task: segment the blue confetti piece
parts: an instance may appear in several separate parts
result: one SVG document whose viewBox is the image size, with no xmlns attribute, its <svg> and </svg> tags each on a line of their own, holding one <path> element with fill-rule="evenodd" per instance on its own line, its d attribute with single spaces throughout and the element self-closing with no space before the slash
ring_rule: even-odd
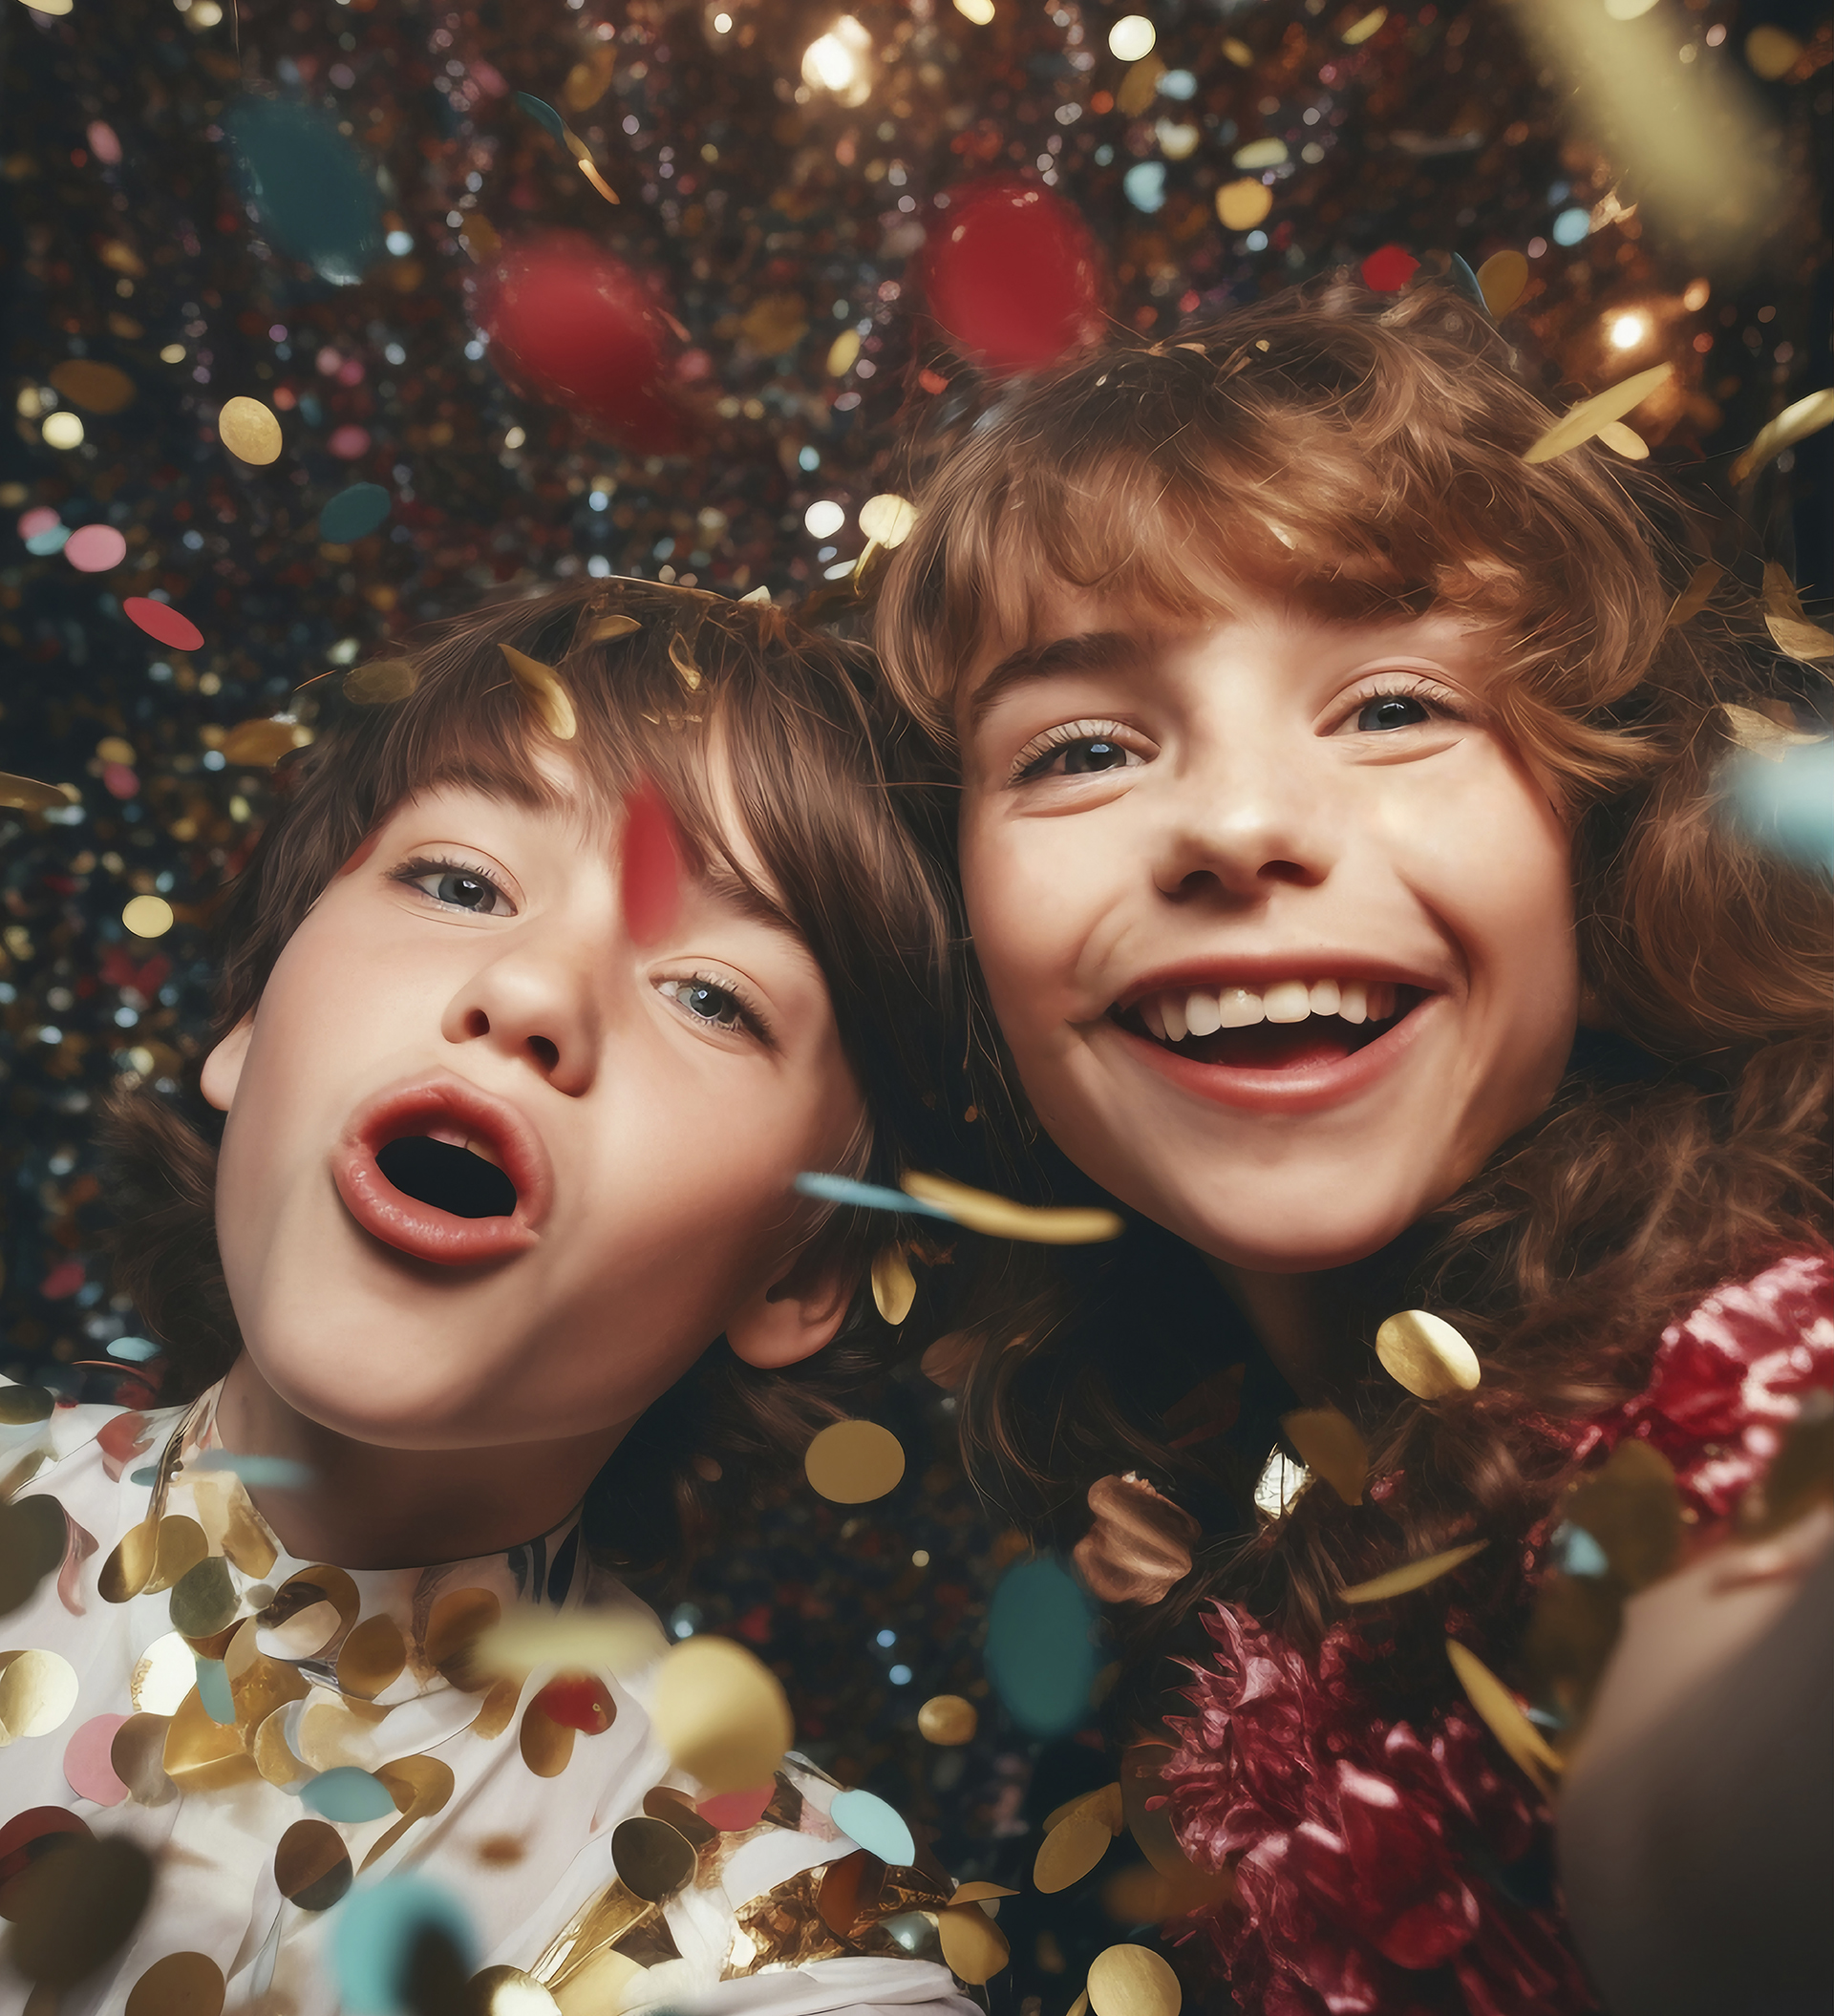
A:
<svg viewBox="0 0 1834 2016">
<path fill-rule="evenodd" d="M 323 542 L 347 545 L 375 530 L 388 517 L 394 503 L 388 489 L 373 483 L 359 483 L 341 491 L 327 503 L 318 520 L 318 536 Z"/>
<path fill-rule="evenodd" d="M 566 128 L 559 114 L 549 105 L 529 94 L 517 93 L 514 99 L 518 106 L 540 122 L 556 140 L 565 144 Z"/>
<path fill-rule="evenodd" d="M 59 524 L 30 536 L 24 541 L 27 551 L 34 556 L 45 557 L 61 551 L 71 536 L 71 528 Z"/>
<path fill-rule="evenodd" d="M 161 1347 L 147 1339 L 136 1336 L 122 1336 L 108 1344 L 106 1348 L 108 1355 L 133 1363 L 141 1363 L 160 1355 Z"/>
<path fill-rule="evenodd" d="M 1556 1565 L 1560 1572 L 1576 1578 L 1592 1579 L 1604 1577 L 1610 1573 L 1610 1562 L 1604 1550 L 1595 1538 L 1584 1529 L 1567 1522 L 1557 1528 L 1553 1536 Z"/>
<path fill-rule="evenodd" d="M 907 1196 L 904 1192 L 862 1182 L 840 1175 L 805 1171 L 795 1178 L 793 1187 L 800 1195 L 863 1209 L 931 1217 L 954 1223 L 953 1216 L 944 1208 Z"/>
<path fill-rule="evenodd" d="M 339 1998 L 349 2016 L 400 2016 L 409 1963 L 416 1939 L 429 1930 L 443 1934 L 455 1947 L 467 1977 L 478 1963 L 469 1918 L 455 1894 L 419 1875 L 400 1873 L 353 1891 L 339 1907 L 332 1942 L 332 1959 Z M 307 1803 L 314 1787 L 324 1782 L 323 1776 L 307 1787 Z"/>
<path fill-rule="evenodd" d="M 383 251 L 382 209 L 374 171 L 331 117 L 300 102 L 249 95 L 239 98 L 222 119 L 222 129 L 235 158 L 244 195 L 258 212 L 262 233 L 276 249 L 313 267 L 321 278 L 338 286 L 355 285 Z"/>
<path fill-rule="evenodd" d="M 1063 1734 L 1081 1726 L 1090 1717 L 1090 1692 L 1098 1669 L 1094 1635 L 1098 1614 L 1088 1595 L 1056 1558 L 1046 1556 L 1015 1563 L 1003 1577 L 991 1602 L 984 1657 L 988 1676 L 1004 1706 L 1030 1734 L 1046 1737 Z"/>
<path fill-rule="evenodd" d="M 1834 869 L 1834 740 L 1784 749 L 1780 760 L 1744 753 L 1728 766 L 1733 814 L 1739 826 L 1759 844 L 1806 865 Z"/>
<path fill-rule="evenodd" d="M 223 1726 L 234 1725 L 236 1718 L 236 1709 L 224 1665 L 221 1661 L 200 1658 L 197 1662 L 197 1683 L 200 1701 L 212 1721 Z"/>
<path fill-rule="evenodd" d="M 308 1466 L 290 1459 L 260 1454 L 243 1454 L 221 1451 L 209 1451 L 187 1459 L 187 1467 L 194 1470 L 233 1473 L 245 1484 L 279 1489 L 303 1489 L 314 1482 L 315 1473 Z"/>
<path fill-rule="evenodd" d="M 317 1775 L 307 1784 L 302 1793 L 303 1803 L 328 1820 L 341 1824 L 356 1824 L 387 1815 L 396 1811 L 390 1791 L 373 1774 L 355 1767 L 335 1767 Z M 392 2009 L 393 2003 L 381 2005 Z"/>
<path fill-rule="evenodd" d="M 135 1485 L 152 1487 L 158 1480 L 158 1469 L 156 1465 L 140 1466 L 129 1474 L 129 1482 Z"/>
<path fill-rule="evenodd" d="M 907 1866 L 914 1862 L 917 1845 L 905 1819 L 888 1803 L 868 1792 L 857 1789 L 837 1793 L 830 1809 L 831 1821 L 850 1839 L 889 1865 Z"/>
</svg>

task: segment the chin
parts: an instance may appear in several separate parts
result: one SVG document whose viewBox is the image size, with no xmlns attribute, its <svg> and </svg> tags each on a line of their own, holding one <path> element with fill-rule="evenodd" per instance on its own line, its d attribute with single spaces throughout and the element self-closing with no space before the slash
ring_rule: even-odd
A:
<svg viewBox="0 0 1834 2016">
<path fill-rule="evenodd" d="M 1154 1186 L 1154 1194 L 1123 1199 L 1206 1255 L 1228 1265 L 1272 1274 L 1312 1273 L 1351 1265 L 1380 1251 L 1410 1227 L 1419 1210 L 1386 1199 L 1381 1209 L 1346 1209 L 1345 1190 L 1354 1190 L 1354 1177 L 1334 1171 L 1303 1187 L 1260 1183 L 1257 1196 L 1248 1201 L 1233 1185 L 1226 1197 L 1176 1192 Z"/>
</svg>

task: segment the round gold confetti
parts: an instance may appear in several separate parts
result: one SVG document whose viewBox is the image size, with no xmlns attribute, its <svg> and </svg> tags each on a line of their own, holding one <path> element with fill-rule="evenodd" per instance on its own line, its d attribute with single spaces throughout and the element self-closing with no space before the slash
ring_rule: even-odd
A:
<svg viewBox="0 0 1834 2016">
<path fill-rule="evenodd" d="M 610 1848 L 619 1878 L 638 1897 L 651 1902 L 660 1902 L 683 1887 L 695 1871 L 695 1848 L 665 1819 L 644 1815 L 624 1820 L 613 1830 Z"/>
<path fill-rule="evenodd" d="M 169 902 L 159 895 L 143 894 L 133 898 L 124 905 L 120 920 L 128 932 L 144 939 L 156 939 L 169 932 L 175 921 L 175 914 Z"/>
<path fill-rule="evenodd" d="M 219 435 L 224 446 L 240 460 L 256 466 L 273 463 L 282 453 L 283 441 L 280 424 L 275 414 L 262 402 L 241 394 L 226 401 L 218 417 Z"/>
<path fill-rule="evenodd" d="M 1008 1964 L 1010 1950 L 1007 1938 L 975 1901 L 952 1903 L 937 1914 L 938 1932 L 944 1958 L 956 1978 L 970 1985 L 981 1985 Z"/>
<path fill-rule="evenodd" d="M 181 1514 L 160 1517 L 157 1531 L 154 1567 L 145 1586 L 147 1590 L 157 1592 L 174 1587 L 191 1568 L 206 1558 L 208 1551 L 208 1539 L 197 1521 Z"/>
<path fill-rule="evenodd" d="M 978 1729 L 978 1712 L 972 1703 L 960 1695 L 946 1694 L 933 1697 L 924 1703 L 918 1712 L 918 1730 L 928 1742 L 943 1748 L 964 1745 L 973 1740 Z"/>
<path fill-rule="evenodd" d="M 1378 1359 L 1389 1375 L 1415 1396 L 1429 1400 L 1478 1387 L 1482 1374 L 1480 1363 L 1468 1341 L 1451 1324 L 1426 1310 L 1406 1310 L 1388 1318 L 1377 1330 L 1376 1347 Z"/>
<path fill-rule="evenodd" d="M 400 1675 L 406 1661 L 406 1647 L 399 1628 L 387 1614 L 379 1614 L 357 1624 L 340 1648 L 336 1667 L 339 1687 L 344 1692 L 373 1699 Z"/>
<path fill-rule="evenodd" d="M 188 1639 L 207 1638 L 224 1629 L 234 1619 L 241 1600 L 225 1559 L 209 1556 L 191 1566 L 173 1586 L 169 1602 L 172 1627 Z"/>
<path fill-rule="evenodd" d="M 1087 1992 L 1094 2016 L 1177 2016 L 1182 2005 L 1182 1991 L 1176 1975 L 1164 1958 L 1138 1944 L 1121 1944 L 1108 1948 L 1091 1963 L 1087 1979 Z"/>
<path fill-rule="evenodd" d="M 255 718 L 234 725 L 224 737 L 220 749 L 226 762 L 240 767 L 258 768 L 271 767 L 300 744 L 296 723 L 269 718 Z"/>
<path fill-rule="evenodd" d="M 1119 1237 L 1123 1229 L 1121 1218 L 1109 1210 L 1084 1207 L 1033 1207 L 930 1174 L 913 1172 L 905 1177 L 902 1186 L 906 1194 L 943 1208 L 961 1225 L 989 1235 L 1037 1243 L 1069 1244 L 1100 1242 Z"/>
<path fill-rule="evenodd" d="M 75 1706 L 79 1684 L 74 1667 L 58 1653 L 36 1648 L 0 1654 L 0 1743 L 44 1735 L 61 1727 Z"/>
<path fill-rule="evenodd" d="M 519 1741 L 523 1762 L 534 1774 L 543 1777 L 555 1777 L 564 1772 L 570 1759 L 577 1732 L 570 1725 L 558 1723 L 532 1702 L 523 1711 Z"/>
<path fill-rule="evenodd" d="M 814 1437 L 805 1454 L 805 1472 L 811 1487 L 823 1497 L 840 1504 L 859 1504 L 879 1499 L 893 1490 L 904 1476 L 906 1455 L 896 1436 L 878 1424 L 862 1420 L 836 1421 Z"/>
<path fill-rule="evenodd" d="M 416 668 L 408 661 L 391 660 L 355 668 L 343 679 L 343 691 L 346 698 L 357 705 L 390 704 L 406 698 L 415 690 L 418 675 Z"/>
<path fill-rule="evenodd" d="M 126 409 L 135 395 L 135 384 L 124 371 L 95 359 L 66 359 L 50 372 L 50 382 L 64 398 L 93 413 L 111 414 Z"/>
<path fill-rule="evenodd" d="M 1487 1543 L 1479 1540 L 1413 1560 L 1364 1582 L 1338 1589 L 1339 1601 L 1353 1604 L 1370 1603 L 1388 1600 L 1424 1587 L 1481 1553 Z"/>
<path fill-rule="evenodd" d="M 281 1837 L 274 1854 L 274 1877 L 282 1896 L 312 1913 L 328 1909 L 345 1895 L 354 1878 L 350 1856 L 340 1836 L 332 1826 L 321 1819 L 308 1818 L 293 1823 Z"/>
<path fill-rule="evenodd" d="M 1486 310 L 1493 320 L 1499 320 L 1516 305 L 1527 285 L 1530 269 L 1526 259 L 1520 251 L 1504 250 L 1491 255 L 1479 268 L 1477 278 Z"/>
<path fill-rule="evenodd" d="M 1752 30 L 1745 41 L 1746 62 L 1757 76 L 1766 81 L 1776 81 L 1783 77 L 1795 65 L 1802 53 L 1802 44 L 1794 36 L 1774 25 L 1761 25 Z"/>
<path fill-rule="evenodd" d="M 130 1680 L 130 1694 L 135 1708 L 160 1718 L 173 1714 L 196 1682 L 196 1656 L 181 1635 L 170 1631 L 153 1643 L 136 1665 Z"/>
<path fill-rule="evenodd" d="M 497 1964 L 473 1976 L 467 1987 L 466 2016 L 561 2016 L 560 2006 L 547 1988 L 533 1976 L 514 1966 Z"/>
<path fill-rule="evenodd" d="M 157 1527 L 144 1521 L 128 1531 L 111 1553 L 99 1572 L 98 1591 L 104 1601 L 114 1603 L 125 1602 L 142 1590 L 152 1573 L 157 1554 Z"/>
<path fill-rule="evenodd" d="M 286 1713 L 283 1708 L 274 1709 L 262 1720 L 257 1729 L 252 1751 L 260 1775 L 269 1783 L 284 1789 L 300 1783 L 311 1774 L 311 1769 L 289 1748 L 285 1731 Z"/>
<path fill-rule="evenodd" d="M 402 1816 L 370 1848 L 361 1866 L 364 1871 L 382 1857 L 417 1822 L 442 1811 L 450 1801 L 456 1782 L 452 1769 L 439 1759 L 424 1754 L 412 1754 L 379 1766 L 374 1774 L 389 1792 Z"/>
<path fill-rule="evenodd" d="M 750 1652 L 730 1640 L 710 1635 L 692 1637 L 672 1647 L 660 1664 L 651 1713 L 653 1730 L 673 1762 L 710 1795 L 746 1790 L 762 1784 L 774 1774 L 794 1736 L 793 1719 L 783 1689 L 774 1674 Z"/>
<path fill-rule="evenodd" d="M 1273 200 L 1271 190 L 1256 178 L 1241 178 L 1222 185 L 1216 190 L 1215 204 L 1218 219 L 1230 231 L 1248 231 L 1259 225 L 1270 212 Z"/>
<path fill-rule="evenodd" d="M 844 376 L 858 359 L 862 345 L 862 339 L 857 329 L 849 328 L 835 338 L 830 347 L 826 361 L 826 368 L 829 374 L 836 377 Z"/>
<path fill-rule="evenodd" d="M 119 1836 L 104 1839 L 79 1839 L 33 1861 L 9 1887 L 8 1909 L 13 1921 L 7 1954 L 14 1967 L 27 1978 L 52 1989 L 70 1985 L 95 1971 L 124 1945 L 143 1913 L 151 1890 L 152 1863 L 140 1849 Z"/>
<path fill-rule="evenodd" d="M 166 1803 L 176 1795 L 177 1789 L 163 1770 L 163 1751 L 170 1718 L 162 1714 L 139 1712 L 129 1716 L 117 1730 L 111 1744 L 110 1764 L 117 1776 L 128 1789 L 129 1797 L 136 1803 L 153 1808 Z"/>
<path fill-rule="evenodd" d="M 871 1283 L 876 1305 L 883 1320 L 895 1326 L 903 1323 L 908 1315 L 915 1299 L 916 1285 L 914 1275 L 903 1246 L 893 1243 L 882 1249 L 874 1258 L 871 1269 Z"/>
<path fill-rule="evenodd" d="M 125 2016 L 220 2016 L 225 1994 L 224 1977 L 215 1961 L 201 1952 L 181 1952 L 165 1955 L 142 1974 L 128 1996 Z"/>
<path fill-rule="evenodd" d="M 1034 1862 L 1034 1882 L 1038 1891 L 1053 1893 L 1067 1889 L 1090 1873 L 1101 1860 L 1114 1837 L 1107 1826 L 1078 1813 L 1063 1820 L 1048 1833 Z"/>
<path fill-rule="evenodd" d="M 1298 1411 L 1282 1417 L 1281 1426 L 1308 1471 L 1324 1480 L 1347 1505 L 1361 1504 L 1367 1479 L 1368 1447 L 1353 1423 L 1335 1408 Z"/>
<path fill-rule="evenodd" d="M 904 543 L 914 528 L 917 517 L 916 507 L 908 499 L 894 493 L 881 493 L 870 498 L 861 506 L 858 516 L 861 529 L 867 539 L 883 548 L 891 549 Z"/>
<path fill-rule="evenodd" d="M 11 1426 L 32 1424 L 49 1418 L 53 1411 L 54 1400 L 48 1389 L 30 1385 L 0 1386 L 0 1424 Z"/>
</svg>

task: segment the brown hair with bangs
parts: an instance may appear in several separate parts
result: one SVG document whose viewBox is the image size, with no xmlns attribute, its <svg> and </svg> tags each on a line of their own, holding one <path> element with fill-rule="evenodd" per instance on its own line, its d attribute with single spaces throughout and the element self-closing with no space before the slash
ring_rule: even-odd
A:
<svg viewBox="0 0 1834 2016">
<path fill-rule="evenodd" d="M 1192 1439 L 1178 1400 L 1221 1367 L 1231 1315 L 1191 1254 L 1154 1226 L 1080 1256 L 1002 1255 L 970 1296 L 963 1421 L 977 1474 L 1041 1538 L 1070 1541 L 1087 1524 L 1086 1487 L 1101 1475 L 1136 1471 L 1198 1514 L 1207 1531 L 1194 1570 L 1158 1608 L 1120 1619 L 1137 1656 L 1120 1711 L 1150 1720 L 1168 1670 L 1145 1655 L 1190 1645 L 1199 1599 L 1223 1596 L 1315 1646 L 1346 1584 L 1467 1537 L 1500 1541 L 1463 1570 L 1387 1607 L 1393 1638 L 1376 1682 L 1399 1712 L 1442 1698 L 1450 1682 L 1432 1621 L 1451 1604 L 1506 1661 L 1522 1629 L 1524 1552 L 1568 1475 L 1569 1427 L 1641 1388 L 1663 1327 L 1704 1291 L 1788 1244 L 1825 1244 L 1834 1231 L 1834 895 L 1828 878 L 1759 852 L 1718 817 L 1729 704 L 1826 710 L 1825 684 L 1777 658 L 1750 600 L 1730 584 L 1685 625 L 1668 614 L 1696 562 L 1690 512 L 1665 484 L 1594 443 L 1534 466 L 1522 456 L 1553 419 L 1482 311 L 1442 285 L 1390 298 L 1337 284 L 1282 295 L 1160 344 L 1123 338 L 1010 390 L 929 473 L 914 534 L 889 563 L 876 626 L 885 676 L 949 763 L 962 700 L 994 661 L 1039 640 L 1046 603 L 1063 591 L 1161 625 L 1210 620 L 1239 583 L 1288 593 L 1327 616 L 1453 612 L 1498 640 L 1498 725 L 1562 796 L 1572 828 L 1580 957 L 1592 1024 L 1551 1107 L 1410 1236 L 1348 1274 L 1357 1304 L 1439 1310 L 1470 1337 L 1484 1364 L 1478 1390 L 1423 1403 L 1389 1381 L 1368 1348 L 1337 1401 L 1360 1425 L 1388 1495 L 1355 1509 L 1308 1490 L 1281 1520 L 1256 1519 L 1248 1501 L 1279 1403 L 1251 1366 L 1242 1420 L 1219 1440 Z M 1082 1182 L 1036 1138 L 993 1034 L 977 1104 L 1004 1138 L 1008 1179 L 1039 1195 Z"/>
<path fill-rule="evenodd" d="M 882 755 L 897 739 L 867 651 L 798 626 L 782 609 L 621 579 L 498 605 L 440 626 L 387 666 L 363 668 L 345 685 L 403 693 L 383 705 L 333 699 L 318 736 L 276 773 L 274 812 L 220 915 L 219 1031 L 252 1012 L 281 950 L 320 894 L 391 812 L 417 792 L 455 783 L 535 806 L 556 798 L 539 756 L 565 745 L 608 811 L 647 781 L 673 812 L 694 867 L 727 873 L 799 934 L 825 976 L 841 1040 L 864 1093 L 868 1124 L 852 1174 L 887 1183 L 908 1160 L 935 1161 L 933 1102 L 947 1068 L 948 914 L 920 844 L 886 789 Z M 726 1470 L 718 1498 L 730 1501 L 751 1472 L 797 1458 L 812 1433 L 882 1376 L 897 1348 L 863 1288 L 835 1341 L 802 1367 L 760 1373 L 717 1343 L 625 1439 L 587 1498 L 587 1536 L 629 1566 L 678 1563 L 709 1528 L 717 1501 L 703 1471 Z M 186 1398 L 224 1374 L 241 1347 L 214 1238 L 215 1150 L 172 1106 L 144 1092 L 117 1095 L 105 1122 L 117 1176 L 115 1275 L 165 1349 L 163 1398 Z M 550 669 L 574 715 L 571 742 L 556 745 L 503 647 Z M 833 1214 L 819 1235 L 864 1275 L 885 1223 L 848 1210 Z M 717 768 L 770 888 L 746 872 L 714 796 Z"/>
</svg>

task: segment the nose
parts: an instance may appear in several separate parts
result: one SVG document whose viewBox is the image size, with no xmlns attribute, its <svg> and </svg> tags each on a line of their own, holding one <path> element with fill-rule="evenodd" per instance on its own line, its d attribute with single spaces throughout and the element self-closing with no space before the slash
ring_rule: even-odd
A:
<svg viewBox="0 0 1834 2016">
<path fill-rule="evenodd" d="M 531 933 L 499 948 L 456 992 L 442 1018 L 441 1034 L 453 1045 L 486 1044 L 506 1057 L 524 1061 L 557 1091 L 575 1098 L 589 1091 L 595 1079 L 602 1039 L 600 997 L 577 942 L 570 946 L 558 933 Z"/>
<path fill-rule="evenodd" d="M 1309 773 L 1294 752 L 1260 743 L 1235 742 L 1227 750 L 1193 750 L 1164 797 L 1154 859 L 1154 881 L 1162 894 L 1177 902 L 1222 898 L 1236 905 L 1263 900 L 1280 886 L 1312 887 L 1324 881 L 1338 859 L 1341 807 L 1330 783 Z"/>
</svg>

